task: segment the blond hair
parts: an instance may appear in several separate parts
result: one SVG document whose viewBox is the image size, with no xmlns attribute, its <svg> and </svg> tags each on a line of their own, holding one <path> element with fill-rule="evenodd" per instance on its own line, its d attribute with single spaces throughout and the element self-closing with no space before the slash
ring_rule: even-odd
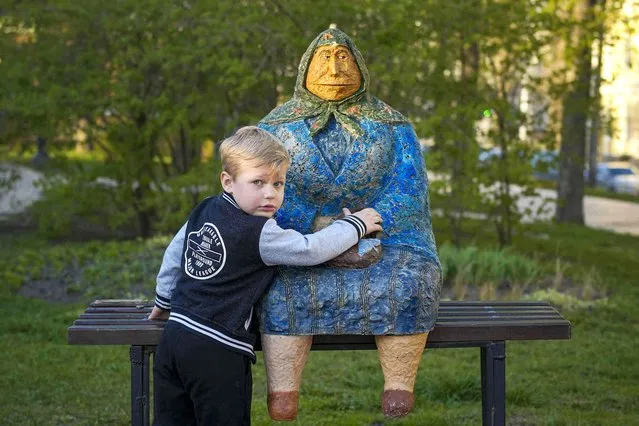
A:
<svg viewBox="0 0 639 426">
<path fill-rule="evenodd" d="M 234 135 L 226 139 L 220 144 L 219 151 L 223 169 L 230 175 L 235 178 L 240 171 L 242 167 L 249 166 L 256 167 L 271 166 L 273 173 L 289 166 L 291 161 L 288 152 L 282 143 L 274 136 L 270 133 L 264 130 L 254 126 L 246 126 L 237 130 Z"/>
</svg>

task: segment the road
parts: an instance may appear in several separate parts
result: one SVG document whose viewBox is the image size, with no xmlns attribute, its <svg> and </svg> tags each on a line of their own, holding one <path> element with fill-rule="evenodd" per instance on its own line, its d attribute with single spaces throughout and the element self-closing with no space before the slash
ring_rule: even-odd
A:
<svg viewBox="0 0 639 426">
<path fill-rule="evenodd" d="M 590 196 L 586 196 L 584 201 L 585 221 L 587 226 L 595 228 L 604 229 L 620 233 L 627 233 L 639 236 L 639 203 L 634 203 Z M 22 212 L 32 203 L 41 197 L 41 192 L 34 184 L 42 177 L 40 173 L 26 167 L 0 164 L 0 179 L 12 169 L 19 173 L 19 178 L 8 192 L 0 193 L 0 218 L 4 215 Z M 548 189 L 538 189 L 538 197 L 522 197 L 518 203 L 519 210 L 523 211 L 531 207 L 534 213 L 523 216 L 525 221 L 543 220 L 549 220 L 555 215 L 554 202 L 556 198 L 556 192 Z M 544 208 L 542 212 L 537 211 L 542 204 Z"/>
<path fill-rule="evenodd" d="M 585 196 L 584 201 L 585 224 L 589 227 L 608 230 L 620 233 L 628 233 L 634 235 L 639 236 L 639 203 L 635 203 L 592 196 Z M 555 213 L 555 201 L 557 197 L 556 191 L 548 189 L 538 189 L 539 197 L 522 197 L 518 204 L 519 211 L 532 206 L 532 210 L 536 211 L 542 204 L 544 200 L 549 200 L 544 204 L 545 208 L 543 212 L 526 216 L 525 220 L 529 221 L 536 220 L 549 220 L 553 218 Z"/>
</svg>

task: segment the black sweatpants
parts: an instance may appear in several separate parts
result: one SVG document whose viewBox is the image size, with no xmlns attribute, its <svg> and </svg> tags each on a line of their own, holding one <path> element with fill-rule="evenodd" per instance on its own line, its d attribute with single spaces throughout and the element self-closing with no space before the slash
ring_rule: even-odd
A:
<svg viewBox="0 0 639 426">
<path fill-rule="evenodd" d="M 226 349 L 209 338 L 192 331 L 173 321 L 168 321 L 156 350 L 153 369 L 154 389 L 154 425 L 164 426 L 175 425 L 183 426 L 190 425 L 221 425 L 225 426 L 250 425 L 250 417 L 252 390 L 251 360 L 246 356 Z"/>
</svg>

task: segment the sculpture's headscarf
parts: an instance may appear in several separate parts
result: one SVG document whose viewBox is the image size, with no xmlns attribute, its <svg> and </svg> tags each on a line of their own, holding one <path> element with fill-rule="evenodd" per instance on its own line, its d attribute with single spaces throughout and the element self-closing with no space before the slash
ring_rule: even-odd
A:
<svg viewBox="0 0 639 426">
<path fill-rule="evenodd" d="M 275 124 L 316 117 L 309 128 L 312 136 L 322 130 L 332 116 L 350 133 L 357 137 L 361 136 L 363 132 L 358 122 L 362 118 L 370 119 L 387 123 L 404 123 L 408 121 L 404 116 L 380 100 L 368 93 L 369 81 L 369 74 L 362 55 L 350 38 L 343 32 L 335 28 L 330 28 L 317 36 L 309 46 L 301 59 L 293 98 L 272 111 L 261 121 L 270 124 Z M 328 101 L 320 98 L 308 91 L 305 86 L 306 74 L 314 52 L 317 47 L 335 44 L 347 46 L 353 54 L 360 71 L 362 79 L 361 85 L 358 91 L 349 97 L 338 101 Z"/>
</svg>

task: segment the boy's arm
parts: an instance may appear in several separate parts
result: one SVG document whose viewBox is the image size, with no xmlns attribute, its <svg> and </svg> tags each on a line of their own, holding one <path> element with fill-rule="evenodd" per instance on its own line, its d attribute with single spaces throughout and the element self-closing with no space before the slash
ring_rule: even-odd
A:
<svg viewBox="0 0 639 426">
<path fill-rule="evenodd" d="M 381 227 L 369 221 L 368 226 L 365 221 L 354 215 L 350 215 L 338 220 L 329 226 L 315 233 L 304 235 L 292 229 L 283 229 L 277 225 L 276 221 L 271 219 L 266 222 L 261 232 L 259 246 L 261 257 L 265 264 L 272 265 L 313 266 L 327 261 L 339 255 L 354 245 L 365 235 Z"/>
<path fill-rule="evenodd" d="M 155 306 L 149 318 L 151 319 L 160 318 L 163 312 L 170 310 L 171 297 L 181 273 L 181 259 L 187 223 L 186 222 L 176 234 L 165 251 L 160 269 L 156 281 L 156 291 Z"/>
</svg>

